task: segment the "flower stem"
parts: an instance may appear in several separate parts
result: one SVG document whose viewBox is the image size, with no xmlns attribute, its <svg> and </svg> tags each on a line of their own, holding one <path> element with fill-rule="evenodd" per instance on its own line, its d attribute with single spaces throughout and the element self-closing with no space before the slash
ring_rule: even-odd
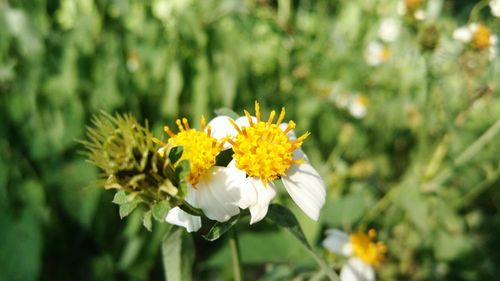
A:
<svg viewBox="0 0 500 281">
<path fill-rule="evenodd" d="M 481 10 L 485 7 L 488 6 L 489 2 L 488 0 L 484 0 L 482 1 L 477 3 L 473 8 L 470 13 L 469 18 L 469 23 L 478 21 L 478 19 L 480 15 Z"/>
<path fill-rule="evenodd" d="M 241 262 L 241 255 L 238 242 L 238 238 L 236 228 L 233 226 L 231 230 L 231 235 L 229 239 L 230 246 L 231 250 L 232 262 L 234 278 L 233 280 L 238 281 L 243 281 L 243 274 Z"/>
</svg>

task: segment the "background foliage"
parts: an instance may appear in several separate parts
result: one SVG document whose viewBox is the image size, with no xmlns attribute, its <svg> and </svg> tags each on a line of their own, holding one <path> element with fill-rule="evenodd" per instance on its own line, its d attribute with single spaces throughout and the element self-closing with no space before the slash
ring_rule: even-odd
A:
<svg viewBox="0 0 500 281">
<path fill-rule="evenodd" d="M 184 115 L 196 122 L 203 113 L 213 118 L 215 108 L 228 107 L 240 113 L 257 99 L 266 112 L 286 106 L 288 118 L 296 120 L 298 132 L 312 131 L 303 147 L 328 184 L 327 203 L 318 224 L 308 219 L 284 195 L 277 200 L 293 209 L 310 241 L 335 264 L 340 260 L 320 248 L 324 229 L 333 227 L 351 230 L 374 226 L 390 249 L 385 263 L 377 270 L 380 280 L 494 280 L 500 273 L 500 241 L 499 136 L 500 103 L 498 87 L 500 59 L 489 60 L 477 52 L 463 52 L 451 36 L 455 28 L 466 23 L 476 1 L 430 1 L 426 6 L 427 17 L 423 22 L 401 17 L 400 38 L 388 45 L 390 57 L 382 66 L 368 66 L 363 55 L 369 42 L 376 39 L 379 23 L 383 18 L 397 16 L 394 0 L 299 1 L 165 0 L 142 1 L 108 0 L 0 0 L 0 237 L 0 280 L 162 280 L 161 241 L 169 226 L 155 222 L 151 233 L 142 227 L 142 217 L 137 211 L 121 222 L 111 194 L 92 185 L 99 172 L 83 160 L 77 139 L 81 139 L 92 115 L 102 110 L 109 112 L 130 112 L 141 121 L 147 120 L 160 137 L 161 127 Z M 247 279 L 275 280 L 308 279 L 317 268 L 291 236 L 265 221 L 250 227 L 247 220 L 238 224 Z M 210 244 L 196 234 L 184 242 L 194 248 L 194 277 L 201 280 L 231 279 L 230 258 L 224 238 Z M 367 115 L 358 119 L 338 103 L 338 97 L 362 92 Z M 476 16 L 499 35 L 500 21 L 485 8 Z"/>
</svg>

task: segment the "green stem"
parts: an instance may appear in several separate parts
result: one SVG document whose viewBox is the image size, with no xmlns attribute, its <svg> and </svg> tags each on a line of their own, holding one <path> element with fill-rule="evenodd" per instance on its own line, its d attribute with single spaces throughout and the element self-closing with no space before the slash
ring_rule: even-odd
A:
<svg viewBox="0 0 500 281">
<path fill-rule="evenodd" d="M 463 152 L 458 156 L 454 162 L 452 167 L 445 169 L 437 175 L 429 182 L 422 187 L 422 191 L 427 192 L 434 191 L 437 187 L 450 178 L 453 174 L 454 169 L 463 165 L 470 161 L 474 156 L 478 154 L 483 147 L 491 141 L 495 139 L 496 135 L 500 132 L 500 120 L 497 120 L 492 126 Z"/>
<path fill-rule="evenodd" d="M 497 170 L 494 175 L 488 177 L 481 182 L 470 190 L 468 193 L 463 196 L 462 200 L 455 205 L 455 209 L 460 209 L 467 206 L 480 195 L 490 187 L 494 185 L 493 184 L 498 178 L 499 171 Z"/>
<path fill-rule="evenodd" d="M 189 214 L 196 216 L 204 217 L 204 213 L 199 209 L 194 207 L 184 200 L 183 200 L 181 204 L 179 205 L 180 209 L 181 209 Z"/>
<path fill-rule="evenodd" d="M 475 5 L 473 8 L 470 13 L 469 19 L 469 23 L 473 22 L 477 22 L 478 18 L 479 18 L 480 12 L 484 7 L 488 6 L 489 1 L 487 0 L 483 0 Z"/>
<path fill-rule="evenodd" d="M 241 255 L 238 242 L 238 238 L 236 228 L 233 226 L 231 230 L 231 235 L 229 239 L 230 246 L 232 259 L 232 263 L 234 279 L 232 280 L 239 281 L 243 281 L 243 274 L 241 260 Z"/>
<path fill-rule="evenodd" d="M 324 260 L 315 253 L 312 249 L 313 248 L 307 247 L 307 246 L 303 244 L 303 245 L 310 255 L 311 255 L 321 268 L 324 273 L 329 277 L 329 280 L 334 281 L 341 281 L 340 278 Z"/>
<path fill-rule="evenodd" d="M 363 225 L 369 222 L 375 218 L 387 208 L 393 200 L 399 193 L 402 185 L 397 185 L 386 193 L 360 220 L 358 224 Z"/>
</svg>

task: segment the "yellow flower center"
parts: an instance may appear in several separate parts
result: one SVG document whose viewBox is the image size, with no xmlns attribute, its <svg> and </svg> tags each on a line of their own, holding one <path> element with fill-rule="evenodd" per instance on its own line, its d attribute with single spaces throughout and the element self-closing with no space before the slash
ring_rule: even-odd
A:
<svg viewBox="0 0 500 281">
<path fill-rule="evenodd" d="M 376 236 L 376 232 L 374 229 L 370 229 L 367 234 L 362 232 L 360 232 L 350 235 L 350 241 L 353 247 L 354 255 L 366 263 L 370 265 L 377 266 L 381 264 L 384 259 L 384 255 L 387 251 L 386 245 L 382 242 L 373 242 Z"/>
<path fill-rule="evenodd" d="M 208 126 L 205 133 L 206 123 L 205 119 L 202 115 L 201 122 L 202 131 L 190 128 L 186 118 L 175 120 L 180 131 L 175 135 L 168 127 L 164 127 L 165 132 L 170 136 L 168 143 L 171 147 L 178 146 L 183 146 L 183 152 L 180 160 L 186 159 L 190 161 L 190 173 L 188 176 L 187 180 L 195 187 L 199 180 L 209 169 L 215 165 L 216 161 L 216 156 L 222 151 L 223 143 L 226 141 L 220 141 L 212 137 L 211 136 L 211 128 Z"/>
<path fill-rule="evenodd" d="M 420 0 L 406 0 L 405 3 L 407 8 L 412 11 L 417 9 L 423 4 L 422 2 L 424 1 Z"/>
<path fill-rule="evenodd" d="M 478 29 L 474 32 L 472 40 L 472 44 L 473 48 L 480 50 L 489 48 L 491 44 L 491 30 L 483 24 L 479 24 Z"/>
<path fill-rule="evenodd" d="M 359 95 L 358 97 L 357 95 L 356 102 L 365 107 L 368 106 L 369 102 L 368 98 L 364 95 Z"/>
<path fill-rule="evenodd" d="M 381 60 L 385 62 L 386 61 L 389 59 L 391 54 L 389 49 L 386 47 L 384 47 L 380 55 L 381 56 Z"/>
<path fill-rule="evenodd" d="M 272 181 L 284 175 L 286 171 L 292 164 L 301 163 L 303 159 L 293 160 L 293 152 L 301 146 L 304 139 L 310 134 L 307 132 L 295 140 L 291 140 L 286 134 L 295 128 L 295 123 L 290 121 L 286 129 L 282 130 L 279 126 L 285 115 L 285 110 L 283 107 L 276 123 L 272 123 L 277 112 L 272 111 L 267 122 L 261 121 L 259 105 L 256 101 L 255 107 L 257 123 L 254 123 L 249 113 L 244 111 L 250 126 L 240 127 L 232 120 L 230 120 L 233 125 L 238 132 L 238 134 L 234 140 L 229 140 L 232 146 L 234 152 L 233 157 L 238 168 L 246 172 L 248 176 L 260 178 L 265 186 L 268 181 Z"/>
</svg>

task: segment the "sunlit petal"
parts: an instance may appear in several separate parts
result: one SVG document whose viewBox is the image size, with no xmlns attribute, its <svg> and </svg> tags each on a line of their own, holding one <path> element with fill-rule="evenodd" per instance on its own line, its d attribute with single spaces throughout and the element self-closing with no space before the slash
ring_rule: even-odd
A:
<svg viewBox="0 0 500 281">
<path fill-rule="evenodd" d="M 180 226 L 185 228 L 189 232 L 193 232 L 198 231 L 201 227 L 201 219 L 200 217 L 191 215 L 182 210 L 178 207 L 175 207 L 170 210 L 169 211 L 167 215 L 166 220 L 168 223 Z"/>
<path fill-rule="evenodd" d="M 276 195 L 276 190 L 274 184 L 268 182 L 265 187 L 260 179 L 254 178 L 248 178 L 249 182 L 253 185 L 257 195 L 257 199 L 255 204 L 250 206 L 249 208 L 251 215 L 251 219 L 250 224 L 253 224 L 261 220 L 266 216 L 270 202 Z"/>
<path fill-rule="evenodd" d="M 352 246 L 350 242 L 349 235 L 341 230 L 335 229 L 330 229 L 326 231 L 326 237 L 322 244 L 325 248 L 332 252 L 345 256 L 349 256 L 352 255 Z"/>
<path fill-rule="evenodd" d="M 342 268 L 340 272 L 340 279 L 343 281 L 375 281 L 375 273 L 373 267 L 356 258 L 350 258 L 346 264 Z"/>
<path fill-rule="evenodd" d="M 321 177 L 315 169 L 309 163 L 304 163 L 302 164 L 292 165 L 282 178 L 285 188 L 296 204 L 313 220 L 318 220 L 321 208 L 322 208 L 325 202 L 326 192 L 326 187 Z"/>
</svg>

